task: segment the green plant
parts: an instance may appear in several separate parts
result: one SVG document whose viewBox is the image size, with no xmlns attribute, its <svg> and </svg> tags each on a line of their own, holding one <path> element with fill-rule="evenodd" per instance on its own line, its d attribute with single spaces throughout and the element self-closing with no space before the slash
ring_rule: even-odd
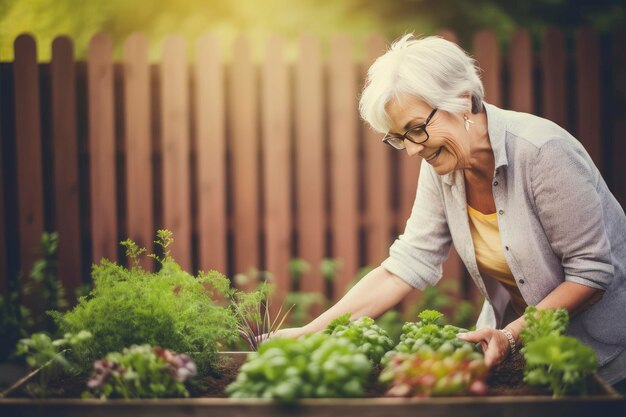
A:
<svg viewBox="0 0 626 417">
<path fill-rule="evenodd" d="M 58 310 L 67 308 L 68 304 L 66 298 L 65 290 L 63 286 L 57 278 L 56 256 L 58 247 L 58 241 L 59 237 L 57 232 L 43 232 L 41 239 L 41 245 L 40 247 L 41 257 L 35 261 L 30 273 L 31 282 L 27 283 L 24 288 L 25 294 L 28 295 L 35 291 L 39 290 L 39 296 L 43 302 L 44 310 Z"/>
<path fill-rule="evenodd" d="M 42 332 L 33 334 L 30 338 L 21 339 L 17 344 L 16 355 L 25 357 L 26 363 L 34 371 L 7 390 L 7 393 L 28 382 L 37 375 L 39 381 L 27 385 L 27 391 L 30 395 L 43 397 L 49 395 L 48 382 L 61 372 L 78 373 L 78 368 L 72 358 L 77 356 L 71 351 L 79 351 L 92 337 L 91 333 L 83 330 L 75 334 L 67 333 L 62 338 L 54 340 L 47 334 Z"/>
<path fill-rule="evenodd" d="M 597 370 L 598 366 L 597 359 L 594 351 L 575 338 L 564 336 L 569 324 L 569 316 L 565 308 L 540 310 L 533 306 L 528 306 L 524 312 L 525 325 L 520 334 L 523 344 L 522 351 L 525 359 L 524 380 L 531 385 L 542 386 L 548 386 L 555 397 L 577 393 L 585 394 L 587 390 L 586 384 L 587 376 Z"/>
<path fill-rule="evenodd" d="M 189 356 L 182 354 L 177 354 L 166 349 L 154 348 L 148 345 L 134 345 L 120 352 L 109 353 L 105 358 L 94 362 L 92 374 L 87 384 L 90 391 L 85 393 L 84 397 L 94 396 L 102 398 L 153 398 L 176 397 L 188 397 L 189 395 L 184 383 L 190 378 L 197 374 L 196 365 Z"/>
<path fill-rule="evenodd" d="M 535 340 L 525 346 L 524 357 L 526 362 L 525 381 L 532 385 L 549 386 L 555 397 L 562 396 L 571 393 L 579 393 L 586 394 L 586 377 L 596 371 L 598 367 L 596 356 L 593 350 L 578 340 L 571 337 L 552 334 Z"/>
<path fill-rule="evenodd" d="M 363 353 L 371 360 L 374 365 L 378 364 L 385 353 L 393 348 L 393 342 L 385 330 L 378 326 L 372 318 L 368 317 L 363 317 L 350 321 L 351 313 L 347 313 L 331 321 L 324 333 L 337 337 L 345 337 L 358 347 L 358 351 Z"/>
<path fill-rule="evenodd" d="M 385 365 L 395 353 L 413 353 L 427 351 L 434 351 L 451 352 L 461 347 L 468 345 L 474 349 L 474 345 L 457 338 L 458 333 L 468 331 L 452 325 L 441 325 L 437 323 L 443 320 L 444 316 L 440 312 L 433 310 L 425 310 L 419 314 L 420 322 L 408 322 L 403 325 L 400 341 L 393 350 L 388 352 L 382 361 Z"/>
<path fill-rule="evenodd" d="M 474 351 L 468 344 L 453 351 L 424 349 L 416 353 L 398 353 L 393 356 L 381 374 L 379 380 L 391 386 L 387 392 L 387 396 L 440 396 L 468 394 L 484 395 L 487 391 L 485 381 L 487 374 L 487 368 L 484 362 L 482 355 Z"/>
<path fill-rule="evenodd" d="M 261 345 L 258 351 L 250 354 L 242 367 L 236 381 L 227 387 L 227 393 L 233 398 L 263 398 L 272 399 L 282 402 L 293 402 L 299 398 L 322 397 L 363 396 L 363 387 L 372 369 L 372 365 L 365 355 L 359 352 L 356 346 L 347 339 L 334 337 L 322 333 L 318 333 L 297 339 L 274 338 Z"/>
<path fill-rule="evenodd" d="M 259 345 L 268 339 L 271 334 L 279 330 L 282 326 L 293 305 L 286 311 L 282 314 L 282 305 L 273 320 L 270 316 L 270 307 L 269 294 L 272 287 L 264 284 L 256 292 L 250 293 L 237 292 L 231 297 L 232 307 L 238 320 L 237 324 L 240 335 L 247 341 L 250 348 L 254 351 L 258 350 Z"/>
<path fill-rule="evenodd" d="M 551 335 L 563 335 L 567 330 L 569 323 L 569 316 L 566 309 L 562 308 L 558 309 L 551 309 L 539 310 L 534 306 L 530 306 L 526 308 L 524 316 L 525 323 L 520 335 L 523 344 L 526 345 L 540 338 Z"/>
<path fill-rule="evenodd" d="M 52 313 L 62 332 L 76 332 L 83 329 L 90 331 L 94 336 L 83 356 L 83 364 L 86 370 L 91 366 L 92 361 L 111 352 L 115 352 L 134 344 L 148 344 L 187 354 L 193 357 L 202 372 L 213 367 L 222 342 L 235 340 L 237 336 L 237 319 L 228 305 L 218 305 L 216 299 L 228 300 L 233 292 L 229 280 L 217 271 L 202 273 L 195 277 L 184 271 L 172 258 L 168 249 L 174 239 L 168 230 L 159 230 L 156 243 L 163 248 L 163 257 L 152 254 L 161 264 L 159 271 L 154 273 L 142 269 L 135 258 L 143 251 L 130 241 L 123 242 L 133 266 L 128 269 L 104 259 L 92 271 L 94 286 L 89 295 L 80 299 L 76 307 L 68 313 Z"/>
<path fill-rule="evenodd" d="M 389 310 L 379 317 L 376 321 L 379 326 L 384 329 L 392 340 L 395 346 L 399 341 L 402 333 L 402 329 L 404 322 L 402 316 L 398 311 L 394 310 Z"/>
</svg>

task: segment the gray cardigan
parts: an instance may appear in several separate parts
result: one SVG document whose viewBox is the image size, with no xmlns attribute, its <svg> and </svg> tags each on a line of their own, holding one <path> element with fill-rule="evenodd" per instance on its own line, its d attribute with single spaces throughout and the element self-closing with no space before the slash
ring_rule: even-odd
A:
<svg viewBox="0 0 626 417">
<path fill-rule="evenodd" d="M 626 344 L 626 216 L 582 145 L 566 131 L 551 121 L 528 114 L 504 110 L 485 103 L 489 135 L 495 158 L 495 169 L 492 186 L 504 256 L 527 304 L 536 305 L 561 283 L 567 281 L 606 290 L 602 300 L 571 321 L 569 333 L 595 349 L 600 365 L 604 365 L 623 351 Z M 381 265 L 417 289 L 436 284 L 442 275 L 441 264 L 447 257 L 452 242 L 485 300 L 476 328 L 500 326 L 509 295 L 496 280 L 481 275 L 478 270 L 468 220 L 463 171 L 456 171 L 439 177 L 428 163 L 422 162 L 415 202 L 404 232 L 390 247 L 390 256 Z"/>
</svg>

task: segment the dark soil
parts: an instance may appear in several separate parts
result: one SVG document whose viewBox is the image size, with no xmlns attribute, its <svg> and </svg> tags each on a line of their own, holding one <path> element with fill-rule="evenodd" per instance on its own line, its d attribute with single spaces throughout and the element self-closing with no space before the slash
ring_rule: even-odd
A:
<svg viewBox="0 0 626 417">
<path fill-rule="evenodd" d="M 487 381 L 489 389 L 488 396 L 551 395 L 547 392 L 527 385 L 523 381 L 523 372 L 524 362 L 522 356 L 517 356 L 492 369 Z M 245 358 L 244 354 L 237 357 L 225 357 L 221 366 L 215 373 L 195 379 L 195 383 L 188 387 L 191 397 L 202 398 L 226 398 L 225 388 L 236 379 L 239 369 Z M 86 388 L 87 377 L 79 377 L 65 376 L 52 381 L 47 387 L 46 398 L 80 398 Z M 384 396 L 387 388 L 378 382 L 378 376 L 381 371 L 380 365 L 374 369 L 373 374 L 365 388 L 365 397 L 377 397 Z M 37 391 L 22 388 L 9 395 L 14 398 L 19 397 L 23 398 L 37 396 Z M 593 388 L 590 394 L 594 395 Z"/>
<path fill-rule="evenodd" d="M 488 395 L 493 396 L 507 396 L 511 395 L 515 396 L 532 395 L 550 395 L 550 393 L 534 387 L 529 386 L 523 382 L 523 377 L 524 361 L 523 356 L 518 354 L 510 358 L 492 369 L 487 379 L 487 384 L 489 388 Z"/>
</svg>

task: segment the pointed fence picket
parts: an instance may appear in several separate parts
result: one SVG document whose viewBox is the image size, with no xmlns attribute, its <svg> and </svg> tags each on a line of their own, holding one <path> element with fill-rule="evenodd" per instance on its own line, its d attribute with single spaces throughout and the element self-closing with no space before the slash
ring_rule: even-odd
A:
<svg viewBox="0 0 626 417">
<path fill-rule="evenodd" d="M 196 41 L 194 59 L 189 63 L 186 42 L 176 35 L 165 38 L 161 62 L 148 63 L 148 39 L 142 34 L 132 34 L 123 45 L 122 59 L 115 62 L 111 37 L 98 33 L 90 42 L 86 62 L 74 59 L 72 40 L 61 36 L 54 41 L 52 63 L 36 63 L 36 42 L 27 34 L 15 40 L 15 62 L 0 64 L 0 124 L 2 185 L 0 189 L 0 291 L 7 292 L 20 270 L 30 272 L 43 230 L 59 230 L 58 273 L 69 290 L 83 282 L 90 263 L 104 257 L 118 261 L 119 240 L 129 237 L 151 250 L 156 229 L 166 228 L 174 231 L 173 257 L 188 271 L 217 269 L 231 276 L 267 270 L 278 287 L 280 300 L 292 290 L 321 293 L 335 300 L 343 295 L 362 265 L 377 266 L 387 255 L 389 246 L 402 231 L 413 206 L 421 161 L 380 145 L 380 135 L 358 120 L 358 99 L 369 65 L 386 50 L 386 40 L 376 34 L 366 40 L 364 61 L 354 59 L 355 44 L 345 34 L 332 37 L 326 59 L 319 39 L 302 34 L 295 42 L 300 54 L 292 63 L 286 59 L 287 43 L 279 37 L 269 38 L 261 62 L 254 57 L 251 39 L 241 36 L 233 43 L 232 59 L 227 62 L 219 38 L 209 33 Z M 624 67 L 623 29 L 609 39 L 587 29 L 576 32 L 574 51 L 568 51 L 563 32 L 552 28 L 544 33 L 537 52 L 527 31 L 516 31 L 504 55 L 493 32 L 476 32 L 469 49 L 481 67 L 488 103 L 542 115 L 571 130 L 587 148 L 622 204 L 626 203 L 626 180 L 619 158 L 625 153 L 622 140 L 625 88 Z M 444 266 L 444 282 L 451 282 L 459 298 L 479 299 L 453 247 Z M 341 265 L 333 283 L 326 282 L 319 266 L 324 258 L 340 259 Z M 295 282 L 290 278 L 289 261 L 297 256 L 312 266 Z M 404 309 L 411 309 L 420 299 L 417 291 L 402 303 Z M 455 33 L 441 30 L 438 35 L 458 43 Z M 144 261 L 143 267 L 153 268 L 152 262 Z"/>
</svg>

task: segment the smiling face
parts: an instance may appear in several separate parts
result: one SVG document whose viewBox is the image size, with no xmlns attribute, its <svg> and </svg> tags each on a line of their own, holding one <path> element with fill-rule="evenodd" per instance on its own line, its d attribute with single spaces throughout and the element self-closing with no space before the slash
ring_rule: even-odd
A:
<svg viewBox="0 0 626 417">
<path fill-rule="evenodd" d="M 433 166 L 438 175 L 444 175 L 455 170 L 469 167 L 470 147 L 470 140 L 469 136 L 463 127 L 464 123 L 462 116 L 438 110 L 430 120 L 426 128 L 430 138 L 422 144 L 415 144 L 405 139 L 406 152 L 411 156 L 417 155 L 422 157 L 425 161 Z M 410 128 L 417 125 L 423 124 L 428 116 L 432 111 L 431 107 L 417 97 L 408 95 L 402 95 L 396 100 L 390 101 L 385 108 L 391 122 L 391 132 L 398 135 L 402 135 Z"/>
</svg>

